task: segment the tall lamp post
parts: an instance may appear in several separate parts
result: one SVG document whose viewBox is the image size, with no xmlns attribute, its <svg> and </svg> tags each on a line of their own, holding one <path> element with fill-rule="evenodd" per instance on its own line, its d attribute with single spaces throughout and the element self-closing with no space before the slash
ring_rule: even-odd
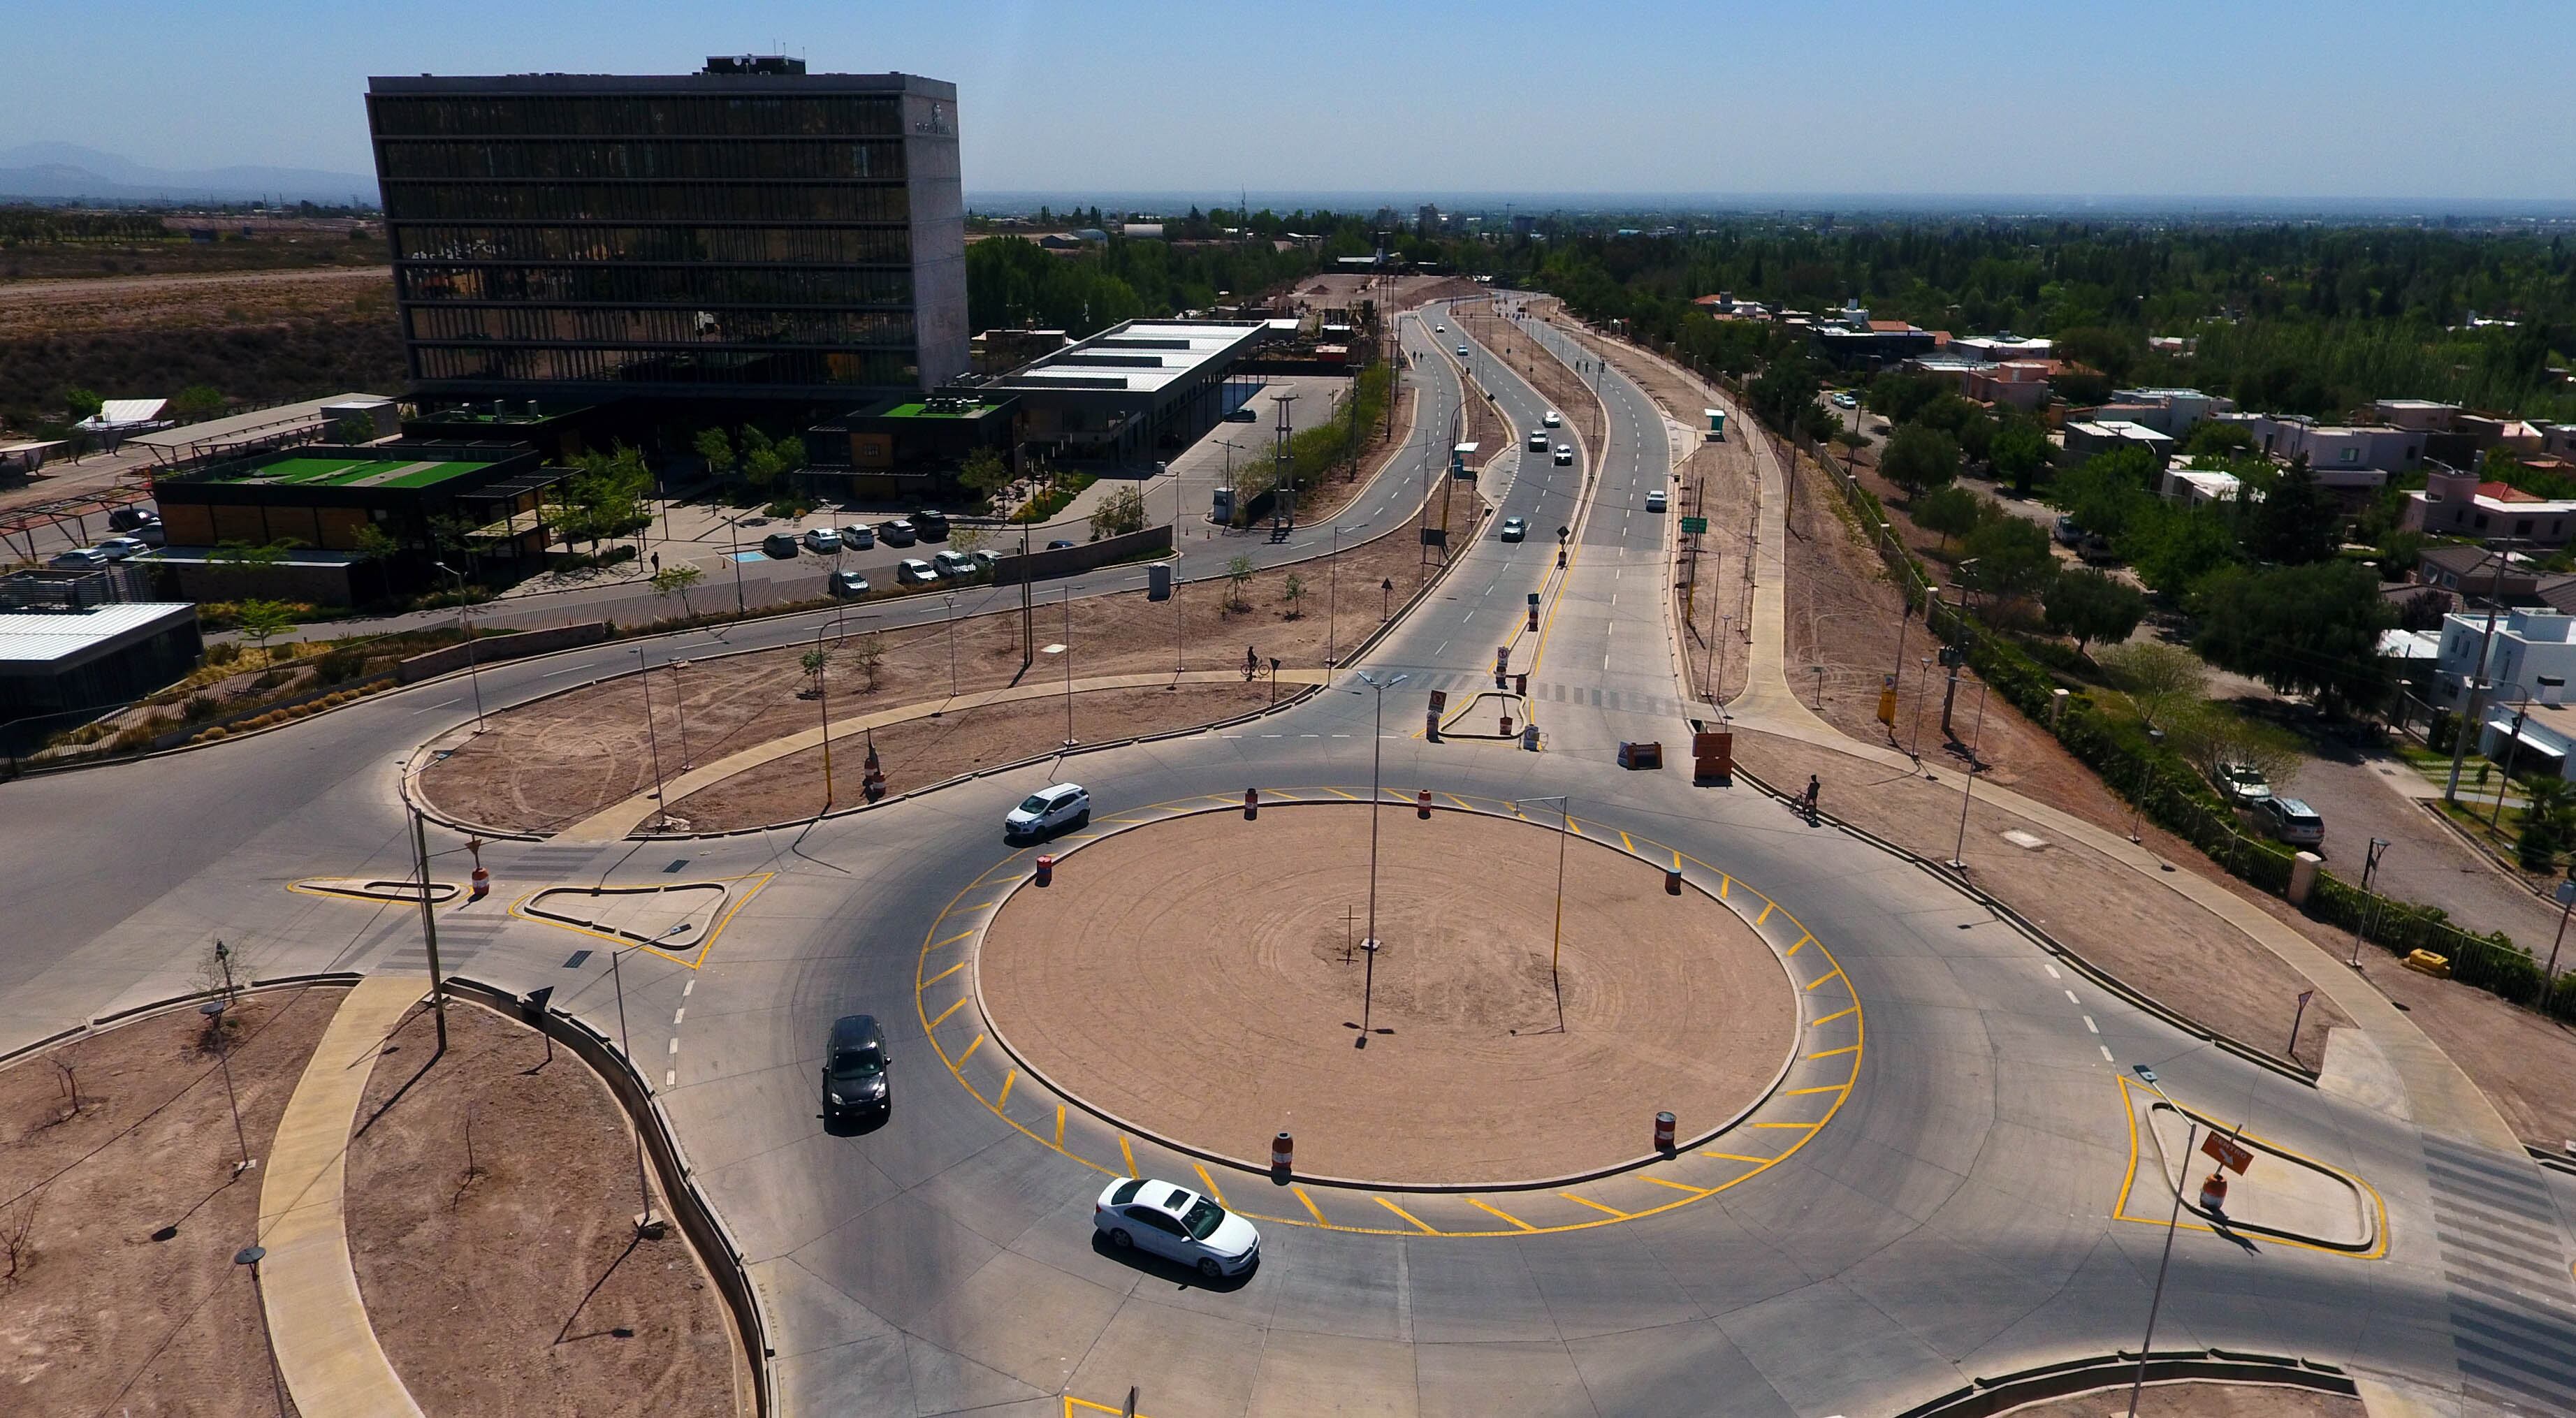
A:
<svg viewBox="0 0 2576 1418">
<path fill-rule="evenodd" d="M 2374 837 L 2369 840 L 2359 888 L 2366 898 L 2371 896 L 2371 882 L 2376 868 L 2385 852 L 2393 844 L 2387 839 Z M 2365 914 L 2356 920 L 2351 953 L 2347 963 L 2350 968 L 2359 969 L 2360 955 L 2366 924 L 2375 924 L 2377 902 L 2374 896 Z M 2563 938 L 2565 923 L 2563 914 L 2560 932 Z"/>
<path fill-rule="evenodd" d="M 1962 813 L 1953 858 L 1946 864 L 1955 871 L 1963 872 L 1967 869 L 1963 859 L 1964 836 L 1973 790 L 1974 777 L 1979 767 L 1978 752 L 1981 744 L 1982 716 L 1988 690 L 1986 682 L 1979 682 L 1980 694 L 1976 725 L 1973 730 L 1963 791 Z"/>
<path fill-rule="evenodd" d="M 658 732 L 653 720 L 650 692 L 650 678 L 645 648 L 640 646 L 635 648 L 639 666 L 639 680 L 643 693 L 645 719 L 655 786 L 653 797 L 657 805 L 657 825 L 664 827 L 668 825 L 668 804 L 664 796 L 664 777 L 658 754 Z"/>
<path fill-rule="evenodd" d="M 476 726 L 474 732 L 480 734 L 486 730 L 484 710 L 479 688 L 479 644 L 473 636 L 468 617 L 469 608 L 465 598 L 465 577 L 443 563 L 433 563 L 439 571 L 455 579 L 459 596 L 458 609 L 459 628 L 469 652 L 469 680 L 472 685 L 476 708 Z"/>
<path fill-rule="evenodd" d="M 2141 1393 L 2166 1276 L 2183 1200 L 2183 1187 L 2178 1182 L 2174 1187 L 2174 1199 L 2140 1349 L 2137 1372 L 2129 1400 L 2127 1418 L 2135 1418 Z M 2189 1169 L 2189 1159 L 2197 1142 L 2197 1122 L 2187 1115 L 2187 1137 L 2183 1151 L 2185 1180 Z M 2133 1070 L 2147 1085 L 2170 1104 L 2158 1084 L 2158 1075 L 2150 1066 L 2133 1064 Z"/>
<path fill-rule="evenodd" d="M 1332 528 L 1332 555 L 1328 563 L 1328 644 L 1325 665 L 1328 672 L 1337 664 L 1337 603 L 1338 537 L 1345 531 L 1356 533 L 1366 530 L 1365 526 L 1344 527 L 1337 525 Z"/>
<path fill-rule="evenodd" d="M 1369 958 L 1359 1047 L 1365 1047 L 1373 989 L 1373 964 L 1379 941 L 1376 915 L 1379 842 L 1379 819 L 1381 815 L 1380 771 L 1383 740 L 1383 695 L 1386 690 L 1404 682 L 1410 675 L 1399 674 L 1382 681 L 1368 671 L 1359 671 L 1357 677 L 1375 692 L 1375 720 L 1372 750 L 1372 783 L 1368 910 L 1368 932 L 1363 944 Z"/>
<path fill-rule="evenodd" d="M 656 945 L 690 929 L 689 923 L 684 920 L 667 928 L 649 940 L 631 943 L 613 951 L 611 957 L 611 970 L 620 1032 L 619 1047 L 636 1076 L 637 1084 L 650 1090 L 643 1071 L 632 1052 L 623 998 L 621 965 L 623 958 L 634 950 Z M 639 1194 L 639 1230 L 652 1221 L 651 1195 L 647 1175 L 641 1131 L 639 1126 L 635 1131 L 635 1153 Z"/>
<path fill-rule="evenodd" d="M 824 811 L 829 813 L 834 803 L 834 789 L 831 759 L 831 737 L 828 704 L 828 654 L 822 648 L 822 638 L 832 627 L 825 625 L 817 628 L 813 649 L 809 657 L 813 661 L 818 701 L 820 706 L 822 765 L 825 787 Z"/>
<path fill-rule="evenodd" d="M 1561 954 L 1566 841 L 1570 835 L 1570 797 L 1561 795 L 1552 798 L 1544 797 L 1518 800 L 1532 802 L 1556 801 L 1560 808 L 1560 846 L 1557 875 L 1554 930 L 1551 952 L 1551 985 L 1558 1017 L 1559 1033 L 1565 1032 L 1559 965 Z"/>
</svg>

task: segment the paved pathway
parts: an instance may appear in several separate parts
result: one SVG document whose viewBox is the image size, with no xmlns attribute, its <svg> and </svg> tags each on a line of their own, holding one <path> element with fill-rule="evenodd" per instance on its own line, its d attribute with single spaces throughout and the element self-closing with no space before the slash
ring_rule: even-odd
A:
<svg viewBox="0 0 2576 1418">
<path fill-rule="evenodd" d="M 1980 786 L 1977 799 L 2076 841 L 2179 894 L 2237 928 L 2288 963 L 2352 1018 L 2378 1059 L 2359 1063 L 2375 1075 L 2382 1061 L 2402 1082 L 2412 1117 L 2504 1153 L 2519 1154 L 2522 1144 L 2485 1094 L 2411 1021 L 2363 978 L 2224 885 L 2186 869 L 2170 870 L 2157 854 L 2093 823 L 2000 787 Z M 1786 540 L 1786 477 L 1766 436 L 1748 427 L 1760 480 L 1759 544 L 1755 556 L 1754 632 L 1747 689 L 1724 707 L 1725 713 L 1746 725 L 1902 771 L 1917 771 L 1920 767 L 1900 752 L 1847 738 L 1798 701 L 1785 675 L 1786 577 L 1782 549 Z M 2325 1087 L 2337 1087 L 2331 1055 Z M 1661 360 L 1686 380 L 1693 377 Z"/>
<path fill-rule="evenodd" d="M 357 1418 L 420 1418 L 421 1411 L 385 1356 L 370 1321 L 356 1280 L 345 1229 L 344 1170 L 348 1140 L 382 1041 L 422 995 L 419 979 L 379 975 L 355 985 L 334 1016 L 288 1103 L 264 1168 L 258 1234 L 267 1254 L 259 1264 L 263 1297 L 275 1358 L 299 1412 Z"/>
<path fill-rule="evenodd" d="M 1068 692 L 1063 682 L 1038 680 L 986 691 L 893 707 L 833 723 L 829 735 L 835 742 L 881 727 L 952 711 L 1059 696 Z M 740 773 L 823 743 L 824 732 L 820 726 L 759 744 L 667 781 L 661 800 L 674 802 Z M 658 807 L 654 794 L 636 794 L 556 833 L 554 840 L 568 842 L 608 842 L 622 840 Z M 1238 669 L 1106 676 L 1073 681 L 1070 692 L 1078 694 L 1104 690 L 1156 688 L 1174 684 L 1224 684 L 1241 679 Z M 1326 671 L 1309 669 L 1277 671 L 1277 682 L 1300 686 L 1325 683 Z"/>
</svg>

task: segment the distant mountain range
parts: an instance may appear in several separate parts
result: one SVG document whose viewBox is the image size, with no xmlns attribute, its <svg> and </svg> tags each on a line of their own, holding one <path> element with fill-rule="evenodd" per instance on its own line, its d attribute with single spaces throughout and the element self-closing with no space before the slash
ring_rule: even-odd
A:
<svg viewBox="0 0 2576 1418">
<path fill-rule="evenodd" d="M 234 202 L 267 199 L 335 204 L 376 205 L 379 192 L 374 176 L 308 169 L 260 166 L 236 166 L 197 170 L 167 170 L 147 167 L 123 156 L 67 143 L 41 142 L 0 149 L 0 199 L 46 202 L 86 201 L 107 204 L 201 201 Z"/>
</svg>

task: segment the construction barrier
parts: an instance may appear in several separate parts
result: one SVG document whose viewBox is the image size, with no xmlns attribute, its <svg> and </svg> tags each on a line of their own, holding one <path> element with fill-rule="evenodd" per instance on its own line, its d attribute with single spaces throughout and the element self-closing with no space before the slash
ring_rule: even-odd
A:
<svg viewBox="0 0 2576 1418">
<path fill-rule="evenodd" d="M 1050 886 L 1057 858 L 1052 855 L 1040 855 L 1035 860 L 1035 886 L 1045 887 Z"/>
<path fill-rule="evenodd" d="M 1257 819 L 1258 803 L 1257 789 L 1247 788 L 1244 795 L 1244 817 L 1248 821 Z"/>
<path fill-rule="evenodd" d="M 1290 1132 L 1283 1130 L 1275 1134 L 1272 1151 L 1271 1166 L 1273 1172 L 1283 1177 L 1289 1175 L 1293 1168 L 1293 1138 Z"/>
<path fill-rule="evenodd" d="M 1659 770 L 1663 767 L 1660 741 L 1642 742 L 1622 741 L 1619 745 L 1617 757 L 1618 766 L 1632 770 L 1652 769 Z"/>
<path fill-rule="evenodd" d="M 1431 816 L 1432 811 L 1431 792 L 1427 789 L 1423 789 L 1418 792 L 1417 805 L 1417 811 L 1419 819 L 1428 820 Z"/>
<path fill-rule="evenodd" d="M 1654 1133 L 1654 1146 L 1658 1152 L 1669 1153 L 1675 1150 L 1675 1140 L 1677 1121 L 1674 1113 L 1660 1110 L 1655 1116 Z"/>
</svg>

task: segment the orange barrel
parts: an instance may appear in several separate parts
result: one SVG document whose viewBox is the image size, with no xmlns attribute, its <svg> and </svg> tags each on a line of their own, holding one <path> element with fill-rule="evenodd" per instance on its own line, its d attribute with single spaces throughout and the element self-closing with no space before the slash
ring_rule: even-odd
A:
<svg viewBox="0 0 2576 1418">
<path fill-rule="evenodd" d="M 1271 1167 L 1274 1172 L 1283 1176 L 1292 1172 L 1293 1154 L 1293 1138 L 1290 1132 L 1283 1130 L 1275 1134 L 1272 1152 Z"/>
<path fill-rule="evenodd" d="M 1425 820 L 1430 818 L 1432 809 L 1430 789 L 1423 789 L 1418 791 L 1417 804 L 1418 817 Z"/>
<path fill-rule="evenodd" d="M 1041 855 L 1036 858 L 1035 867 L 1035 884 L 1039 887 L 1050 886 L 1057 858 L 1052 855 Z"/>
<path fill-rule="evenodd" d="M 1676 1118 L 1672 1112 L 1662 1110 L 1656 1114 L 1654 1131 L 1655 1147 L 1659 1152 L 1672 1152 L 1675 1148 Z"/>
<path fill-rule="evenodd" d="M 1258 800 L 1257 789 L 1247 788 L 1244 795 L 1244 816 L 1246 820 L 1257 820 Z"/>
</svg>

